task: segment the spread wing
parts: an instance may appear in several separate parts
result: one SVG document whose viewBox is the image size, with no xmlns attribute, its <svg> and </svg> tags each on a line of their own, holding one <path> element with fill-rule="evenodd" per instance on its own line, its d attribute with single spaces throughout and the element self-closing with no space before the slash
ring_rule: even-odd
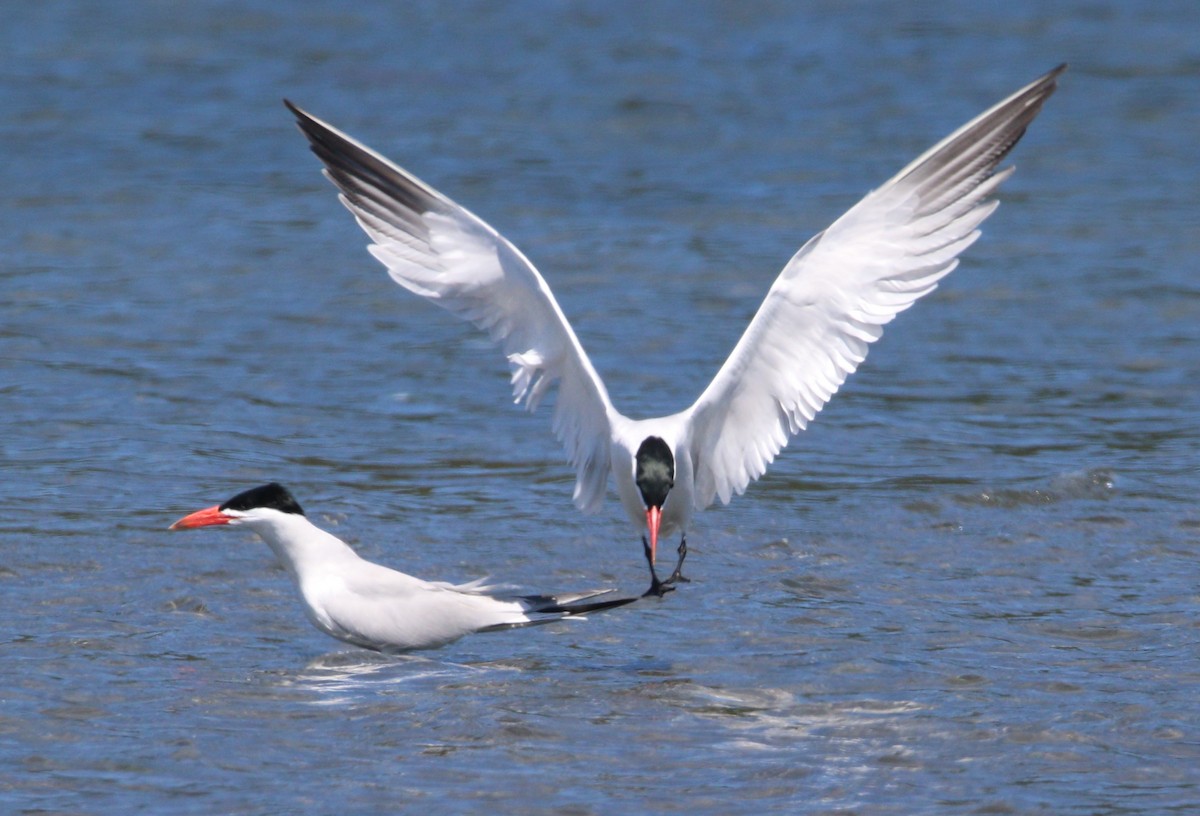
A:
<svg viewBox="0 0 1200 816">
<path fill-rule="evenodd" d="M 997 172 L 997 165 L 1016 144 L 1053 90 L 1064 64 L 1021 89 L 940 141 L 803 246 L 784 268 L 727 361 L 690 410 L 693 423 L 692 452 L 695 468 L 695 507 L 706 507 L 718 496 L 723 503 L 761 476 L 792 435 L 802 430 L 864 359 L 870 343 L 881 337 L 883 326 L 937 286 L 938 281 L 955 268 L 958 257 L 979 235 L 978 227 L 999 204 L 990 197 L 1013 168 Z"/>
<path fill-rule="evenodd" d="M 605 388 L 543 278 L 520 251 L 484 221 L 374 151 L 286 101 L 317 157 L 325 164 L 324 174 L 340 189 L 340 199 L 372 240 L 368 250 L 386 266 L 393 281 L 487 331 L 503 348 L 511 367 L 514 399 L 533 411 L 554 381 L 560 381 L 552 425 L 577 473 L 574 501 L 583 511 L 594 512 L 602 502 L 607 484 L 612 407 Z"/>
</svg>

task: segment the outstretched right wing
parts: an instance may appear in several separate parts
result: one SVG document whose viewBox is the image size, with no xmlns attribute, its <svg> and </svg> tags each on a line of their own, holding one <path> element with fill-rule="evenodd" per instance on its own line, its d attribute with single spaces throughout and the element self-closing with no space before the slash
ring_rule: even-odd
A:
<svg viewBox="0 0 1200 816">
<path fill-rule="evenodd" d="M 598 509 L 606 491 L 610 457 L 612 407 L 604 386 L 541 275 L 516 247 L 481 219 L 382 156 L 285 100 L 318 158 L 325 164 L 324 174 L 340 189 L 340 199 L 372 240 L 368 250 L 386 266 L 391 277 L 402 286 L 487 331 L 502 347 L 512 368 L 514 399 L 533 411 L 554 380 L 560 380 L 552 427 L 576 470 L 575 504 L 587 513 Z"/>
</svg>

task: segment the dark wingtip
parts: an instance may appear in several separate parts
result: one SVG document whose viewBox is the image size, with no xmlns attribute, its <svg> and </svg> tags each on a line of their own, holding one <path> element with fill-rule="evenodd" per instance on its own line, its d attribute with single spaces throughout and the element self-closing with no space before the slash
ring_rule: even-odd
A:
<svg viewBox="0 0 1200 816">
<path fill-rule="evenodd" d="M 1046 72 L 1033 83 L 1034 87 L 1042 88 L 1046 89 L 1043 98 L 1047 97 L 1057 88 L 1057 80 L 1060 75 L 1068 69 L 1068 63 L 1063 62 Z"/>
<path fill-rule="evenodd" d="M 1063 62 L 1044 74 L 1041 79 L 1044 83 L 1048 84 L 1052 87 L 1056 86 L 1056 80 L 1062 73 L 1066 71 L 1069 63 Z"/>
<path fill-rule="evenodd" d="M 598 601 L 588 599 L 610 594 L 616 590 L 608 589 L 583 593 L 573 596 L 554 596 L 540 595 L 522 596 L 522 600 L 531 604 L 533 613 L 558 613 L 568 616 L 576 616 L 598 611 L 606 610 L 630 604 L 640 599 L 636 596 Z M 558 599 L 563 597 L 576 599 L 562 602 Z"/>
<path fill-rule="evenodd" d="M 608 600 L 568 605 L 561 608 L 561 611 L 570 616 L 575 616 L 591 612 L 602 611 L 628 605 L 641 599 L 637 596 Z"/>
</svg>

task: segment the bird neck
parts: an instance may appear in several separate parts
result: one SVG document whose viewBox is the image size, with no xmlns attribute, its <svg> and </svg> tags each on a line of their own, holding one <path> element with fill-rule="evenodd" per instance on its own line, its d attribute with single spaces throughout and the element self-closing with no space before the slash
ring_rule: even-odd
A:
<svg viewBox="0 0 1200 816">
<path fill-rule="evenodd" d="M 326 565 L 332 562 L 358 558 L 357 554 L 344 542 L 335 536 L 315 526 L 303 516 L 291 514 L 281 514 L 280 517 L 252 525 L 252 529 L 266 542 L 289 573 L 298 581 L 306 571 L 318 565 Z"/>
</svg>

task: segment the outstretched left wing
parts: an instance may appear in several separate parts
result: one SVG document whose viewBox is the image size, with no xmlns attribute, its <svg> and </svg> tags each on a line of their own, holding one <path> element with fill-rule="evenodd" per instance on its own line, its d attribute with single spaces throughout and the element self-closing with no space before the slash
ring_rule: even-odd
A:
<svg viewBox="0 0 1200 816">
<path fill-rule="evenodd" d="M 927 151 L 803 246 L 783 270 L 725 364 L 691 408 L 696 508 L 705 508 L 717 497 L 724 503 L 763 474 L 778 452 L 809 422 L 864 359 L 869 346 L 896 315 L 936 288 L 938 281 L 954 269 L 959 255 L 979 237 L 978 227 L 998 205 L 990 196 L 1013 169 L 997 172 L 997 165 L 1013 148 L 1052 92 L 1063 64 L 976 117 Z"/>
</svg>

